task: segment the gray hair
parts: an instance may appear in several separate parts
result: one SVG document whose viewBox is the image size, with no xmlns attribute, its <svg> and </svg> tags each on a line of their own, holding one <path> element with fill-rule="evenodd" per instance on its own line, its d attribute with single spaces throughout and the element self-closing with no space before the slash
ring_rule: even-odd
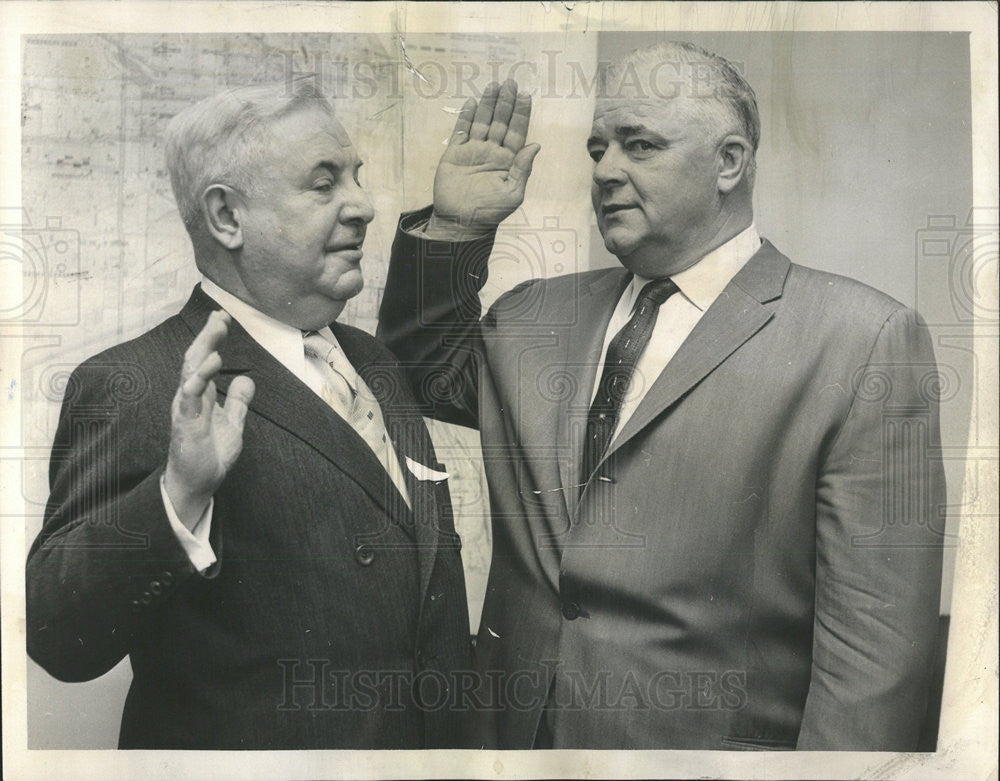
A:
<svg viewBox="0 0 1000 781">
<path fill-rule="evenodd" d="M 691 43 L 678 41 L 665 41 L 637 49 L 617 60 L 601 67 L 598 96 L 613 97 L 609 92 L 613 84 L 618 83 L 619 93 L 624 80 L 639 67 L 650 68 L 667 62 L 685 66 L 691 79 L 691 92 L 694 97 L 695 70 L 711 88 L 710 92 L 699 95 L 710 99 L 703 102 L 704 110 L 695 110 L 701 117 L 718 125 L 718 111 L 712 108 L 722 106 L 733 129 L 745 137 L 756 153 L 760 137 L 760 119 L 754 90 L 728 60 Z M 647 85 L 660 97 L 667 99 L 680 96 L 659 94 L 653 85 Z"/>
<path fill-rule="evenodd" d="M 288 85 L 258 85 L 229 89 L 206 98 L 186 108 L 172 118 L 165 132 L 165 154 L 173 191 L 183 222 L 194 240 L 204 227 L 201 205 L 202 194 L 212 184 L 225 184 L 245 192 L 254 185 L 253 174 L 267 146 L 276 142 L 269 131 L 275 121 L 295 111 L 314 106 L 332 116 L 333 108 L 311 79 L 299 79 Z"/>
</svg>

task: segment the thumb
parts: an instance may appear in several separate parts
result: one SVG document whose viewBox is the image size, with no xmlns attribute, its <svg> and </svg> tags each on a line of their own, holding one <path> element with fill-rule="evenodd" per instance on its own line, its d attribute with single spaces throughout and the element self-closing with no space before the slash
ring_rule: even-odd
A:
<svg viewBox="0 0 1000 781">
<path fill-rule="evenodd" d="M 252 379 L 244 375 L 240 375 L 231 382 L 224 407 L 224 411 L 236 430 L 242 432 L 249 405 L 255 393 L 255 385 Z"/>
<path fill-rule="evenodd" d="M 519 188 L 523 190 L 532 171 L 534 160 L 541 148 L 539 144 L 533 143 L 522 148 L 516 155 L 511 166 L 509 173 L 510 178 L 518 184 Z"/>
</svg>

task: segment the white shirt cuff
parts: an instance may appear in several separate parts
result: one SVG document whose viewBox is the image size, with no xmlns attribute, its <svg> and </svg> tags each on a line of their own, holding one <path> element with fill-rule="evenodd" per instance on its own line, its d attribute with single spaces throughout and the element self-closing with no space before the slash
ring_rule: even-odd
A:
<svg viewBox="0 0 1000 781">
<path fill-rule="evenodd" d="M 189 531 L 177 516 L 165 488 L 164 478 L 161 474 L 160 481 L 160 491 L 166 514 L 171 527 L 178 541 L 188 556 L 191 563 L 199 573 L 203 573 L 217 561 L 209 541 L 214 500 L 210 500 L 208 505 L 193 529 Z"/>
<path fill-rule="evenodd" d="M 426 230 L 429 224 L 429 217 L 412 225 L 402 231 L 416 238 L 431 241 L 444 241 L 457 242 L 474 241 L 490 234 L 490 231 L 470 231 L 462 234 L 460 238 L 453 238 L 449 239 L 437 238 L 427 235 Z"/>
<path fill-rule="evenodd" d="M 426 240 L 428 238 L 425 232 L 427 226 L 429 222 L 429 218 L 420 221 L 404 231 L 412 236 Z"/>
</svg>

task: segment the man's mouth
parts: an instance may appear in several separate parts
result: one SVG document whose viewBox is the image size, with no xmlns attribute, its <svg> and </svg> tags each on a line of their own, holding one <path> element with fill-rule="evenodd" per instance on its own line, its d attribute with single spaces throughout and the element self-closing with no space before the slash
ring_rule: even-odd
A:
<svg viewBox="0 0 1000 781">
<path fill-rule="evenodd" d="M 350 242 L 343 242 L 326 248 L 326 252 L 340 254 L 349 256 L 356 254 L 359 260 L 361 256 L 364 237 L 356 241 Z"/>
<path fill-rule="evenodd" d="M 604 204 L 601 208 L 602 212 L 605 216 L 630 209 L 635 208 L 634 204 Z"/>
</svg>

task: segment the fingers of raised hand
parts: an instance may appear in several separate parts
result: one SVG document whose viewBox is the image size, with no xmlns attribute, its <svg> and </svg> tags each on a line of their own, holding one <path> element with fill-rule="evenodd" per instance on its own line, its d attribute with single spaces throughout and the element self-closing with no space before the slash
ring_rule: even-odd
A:
<svg viewBox="0 0 1000 781">
<path fill-rule="evenodd" d="M 509 78 L 503 84 L 498 94 L 491 123 L 486 139 L 501 146 L 504 142 L 515 106 L 517 95 L 517 84 Z"/>
<path fill-rule="evenodd" d="M 506 134 L 503 140 L 503 146 L 516 154 L 523 148 L 526 139 L 530 118 L 532 103 L 530 94 L 523 92 L 518 92 L 515 99 Z"/>
<path fill-rule="evenodd" d="M 230 317 L 227 313 L 220 311 L 214 311 L 209 316 L 205 324 L 186 351 L 181 371 L 181 384 L 198 371 L 207 356 L 218 349 L 228 332 Z"/>
<path fill-rule="evenodd" d="M 202 398 L 212 379 L 222 367 L 222 360 L 217 350 L 228 333 L 229 316 L 223 312 L 212 312 L 205 325 L 185 353 L 178 392 L 181 414 L 187 417 L 197 416 L 202 410 Z M 211 388 L 214 394 L 214 383 Z"/>
<path fill-rule="evenodd" d="M 469 140 L 469 134 L 477 108 L 477 103 L 474 98 L 467 99 L 460 112 L 450 139 L 449 140 L 449 145 L 462 144 Z"/>
<path fill-rule="evenodd" d="M 493 118 L 494 112 L 500 91 L 500 85 L 492 81 L 486 88 L 477 106 L 469 132 L 469 137 L 473 140 L 486 140 Z"/>
<path fill-rule="evenodd" d="M 222 366 L 222 360 L 217 352 L 213 352 L 206 356 L 200 365 L 181 384 L 179 389 L 180 411 L 186 417 L 194 417 L 198 415 L 205 409 L 210 409 L 215 400 L 216 391 L 213 379 Z"/>
</svg>

